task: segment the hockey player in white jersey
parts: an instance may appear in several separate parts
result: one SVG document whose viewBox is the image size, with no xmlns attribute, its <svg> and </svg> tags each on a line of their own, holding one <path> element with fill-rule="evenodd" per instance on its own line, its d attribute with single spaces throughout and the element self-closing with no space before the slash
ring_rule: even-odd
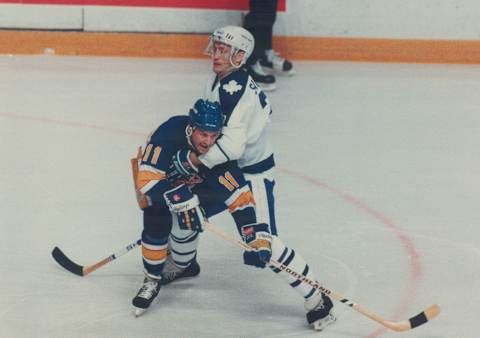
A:
<svg viewBox="0 0 480 338">
<path fill-rule="evenodd" d="M 265 94 L 242 67 L 252 52 L 254 45 L 253 37 L 245 28 L 234 26 L 226 26 L 215 30 L 210 37 L 206 51 L 212 58 L 213 73 L 205 87 L 203 99 L 220 102 L 222 110 L 226 116 L 223 134 L 207 152 L 198 156 L 192 152 L 190 158 L 193 168 L 186 168 L 186 176 L 196 173 L 197 167 L 202 165 L 211 168 L 226 161 L 236 160 L 251 187 L 256 205 L 257 222 L 268 224 L 267 230 L 272 236 L 253 252 L 244 252 L 244 263 L 263 268 L 271 258 L 295 270 L 300 271 L 311 280 L 316 280 L 315 274 L 299 253 L 286 246 L 279 238 L 275 221 L 273 188 L 275 184 L 274 175 L 274 161 L 273 150 L 267 134 L 267 129 L 272 111 L 270 104 Z M 330 298 L 304 282 L 296 279 L 289 274 L 269 266 L 274 272 L 280 276 L 303 297 L 308 321 L 315 330 L 322 330 L 336 319 L 331 312 L 333 304 Z M 173 243 L 173 250 L 181 251 L 181 243 Z M 242 235 L 247 244 L 249 236 Z M 253 229 L 261 233 L 266 229 Z"/>
</svg>

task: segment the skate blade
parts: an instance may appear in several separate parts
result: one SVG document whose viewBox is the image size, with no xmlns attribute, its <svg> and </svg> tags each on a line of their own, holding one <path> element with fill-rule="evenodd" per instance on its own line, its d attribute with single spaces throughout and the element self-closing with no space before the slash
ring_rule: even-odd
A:
<svg viewBox="0 0 480 338">
<path fill-rule="evenodd" d="M 284 72 L 282 71 L 280 75 L 290 77 L 296 74 L 296 73 L 295 69 L 292 68 L 291 70 Z"/>
<path fill-rule="evenodd" d="M 275 69 L 263 67 L 264 72 L 269 75 L 280 76 L 286 77 L 290 77 L 296 74 L 296 72 L 294 68 L 293 68 L 288 71 L 286 71 Z"/>
<path fill-rule="evenodd" d="M 134 310 L 134 314 L 136 318 L 137 318 L 142 315 L 142 314 L 146 312 L 147 309 L 139 308 L 135 307 Z"/>
<path fill-rule="evenodd" d="M 275 84 L 271 84 L 257 83 L 261 88 L 262 90 L 267 92 L 274 91 L 276 88 Z"/>
<path fill-rule="evenodd" d="M 171 280 L 163 279 L 160 281 L 160 285 L 163 286 L 173 283 L 177 284 L 176 283 L 191 279 L 198 278 L 198 275 L 194 275 L 196 276 L 189 276 L 181 277 Z"/>
<path fill-rule="evenodd" d="M 330 313 L 327 317 L 316 321 L 311 324 L 313 329 L 316 331 L 321 331 L 325 329 L 328 326 L 332 324 L 336 321 L 336 317 L 331 314 Z"/>
</svg>

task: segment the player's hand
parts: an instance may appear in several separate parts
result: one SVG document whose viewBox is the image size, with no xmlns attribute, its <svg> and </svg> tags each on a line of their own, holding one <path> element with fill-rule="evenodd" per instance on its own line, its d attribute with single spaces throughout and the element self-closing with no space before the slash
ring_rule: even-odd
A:
<svg viewBox="0 0 480 338">
<path fill-rule="evenodd" d="M 191 175 L 185 178 L 183 178 L 173 183 L 174 186 L 181 185 L 179 184 L 184 184 L 188 186 L 191 186 L 202 183 L 204 180 L 204 178 L 199 174 L 193 174 L 195 175 Z"/>
<path fill-rule="evenodd" d="M 174 184 L 179 181 L 188 181 L 194 177 L 198 174 L 199 170 L 190 160 L 190 156 L 191 150 L 187 149 L 183 149 L 178 151 L 172 158 L 171 163 L 166 173 L 168 181 Z"/>
<path fill-rule="evenodd" d="M 178 225 L 180 229 L 184 230 L 199 231 L 203 231 L 203 225 L 206 220 L 205 214 L 200 205 L 199 200 L 197 195 L 192 193 L 190 189 L 185 185 L 181 185 L 177 187 L 167 191 L 164 194 L 165 200 L 171 212 L 173 212 L 178 218 Z"/>
<path fill-rule="evenodd" d="M 261 268 L 265 268 L 266 264 L 270 261 L 272 253 L 271 250 L 271 244 L 272 236 L 268 229 L 268 225 L 264 223 L 246 225 L 241 228 L 242 237 L 245 243 L 255 250 L 249 251 L 245 251 L 243 255 L 245 264 L 250 265 Z"/>
</svg>

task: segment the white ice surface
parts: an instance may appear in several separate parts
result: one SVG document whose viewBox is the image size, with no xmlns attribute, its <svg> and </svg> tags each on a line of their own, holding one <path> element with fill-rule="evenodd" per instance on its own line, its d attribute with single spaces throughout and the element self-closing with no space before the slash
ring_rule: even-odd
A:
<svg viewBox="0 0 480 338">
<path fill-rule="evenodd" d="M 277 222 L 282 239 L 305 257 L 324 285 L 385 318 L 396 320 L 407 319 L 435 302 L 444 310 L 437 319 L 410 332 L 399 334 L 379 329 L 379 325 L 341 304 L 336 304 L 337 323 L 320 334 L 307 329 L 302 299 L 271 272 L 242 266 L 240 249 L 206 231 L 202 236 L 199 253 L 201 277 L 164 287 L 152 309 L 139 318 L 134 318 L 131 303 L 143 277 L 140 250 L 136 250 L 84 278 L 76 276 L 59 267 L 49 255 L 54 246 L 59 246 L 77 263 L 89 266 L 141 236 L 141 218 L 133 192 L 129 160 L 150 131 L 169 116 L 185 113 L 200 93 L 209 72 L 208 61 L 37 56 L 1 56 L 0 67 L 0 338 L 113 337 L 355 337 L 478 338 L 480 309 L 480 131 L 480 66 L 296 62 L 297 76 L 278 79 L 278 91 L 268 94 L 274 109 L 271 135 L 276 149 L 277 171 Z M 235 236 L 229 215 L 220 215 L 210 220 Z"/>
</svg>

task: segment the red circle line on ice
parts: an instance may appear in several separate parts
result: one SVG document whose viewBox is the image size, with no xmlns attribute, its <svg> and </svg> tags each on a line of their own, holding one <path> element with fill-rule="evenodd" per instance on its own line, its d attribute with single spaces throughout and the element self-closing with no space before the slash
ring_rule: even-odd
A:
<svg viewBox="0 0 480 338">
<path fill-rule="evenodd" d="M 407 311 L 412 300 L 416 296 L 418 282 L 423 273 L 419 255 L 417 250 L 411 238 L 388 217 L 379 211 L 371 207 L 352 195 L 341 191 L 317 179 L 298 172 L 278 167 L 278 171 L 306 182 L 312 185 L 328 192 L 338 197 L 347 202 L 356 208 L 365 212 L 378 221 L 395 235 L 401 244 L 410 260 L 410 279 L 407 288 L 407 295 L 403 299 L 392 316 L 393 318 L 400 317 Z M 364 338 L 376 338 L 381 336 L 388 330 L 383 327 L 379 328 Z"/>
<path fill-rule="evenodd" d="M 389 218 L 381 212 L 376 210 L 352 195 L 341 191 L 317 179 L 301 173 L 279 167 L 276 167 L 278 171 L 295 178 L 299 179 L 328 192 L 342 199 L 358 209 L 362 210 L 378 221 L 395 234 L 397 238 L 410 258 L 410 280 L 407 286 L 407 295 L 399 305 L 391 318 L 400 317 L 408 310 L 409 305 L 416 295 L 418 282 L 423 273 L 419 255 L 415 246 L 410 237 L 402 230 Z M 27 116 L 19 114 L 4 113 L 0 113 L 0 117 L 38 122 L 52 124 L 57 124 L 77 128 L 84 128 L 119 134 L 134 136 L 144 135 L 145 133 L 135 131 L 105 127 L 80 121 L 76 122 L 63 119 L 58 119 L 45 117 Z M 364 338 L 377 338 L 383 335 L 387 330 L 383 327 L 379 328 Z"/>
</svg>

